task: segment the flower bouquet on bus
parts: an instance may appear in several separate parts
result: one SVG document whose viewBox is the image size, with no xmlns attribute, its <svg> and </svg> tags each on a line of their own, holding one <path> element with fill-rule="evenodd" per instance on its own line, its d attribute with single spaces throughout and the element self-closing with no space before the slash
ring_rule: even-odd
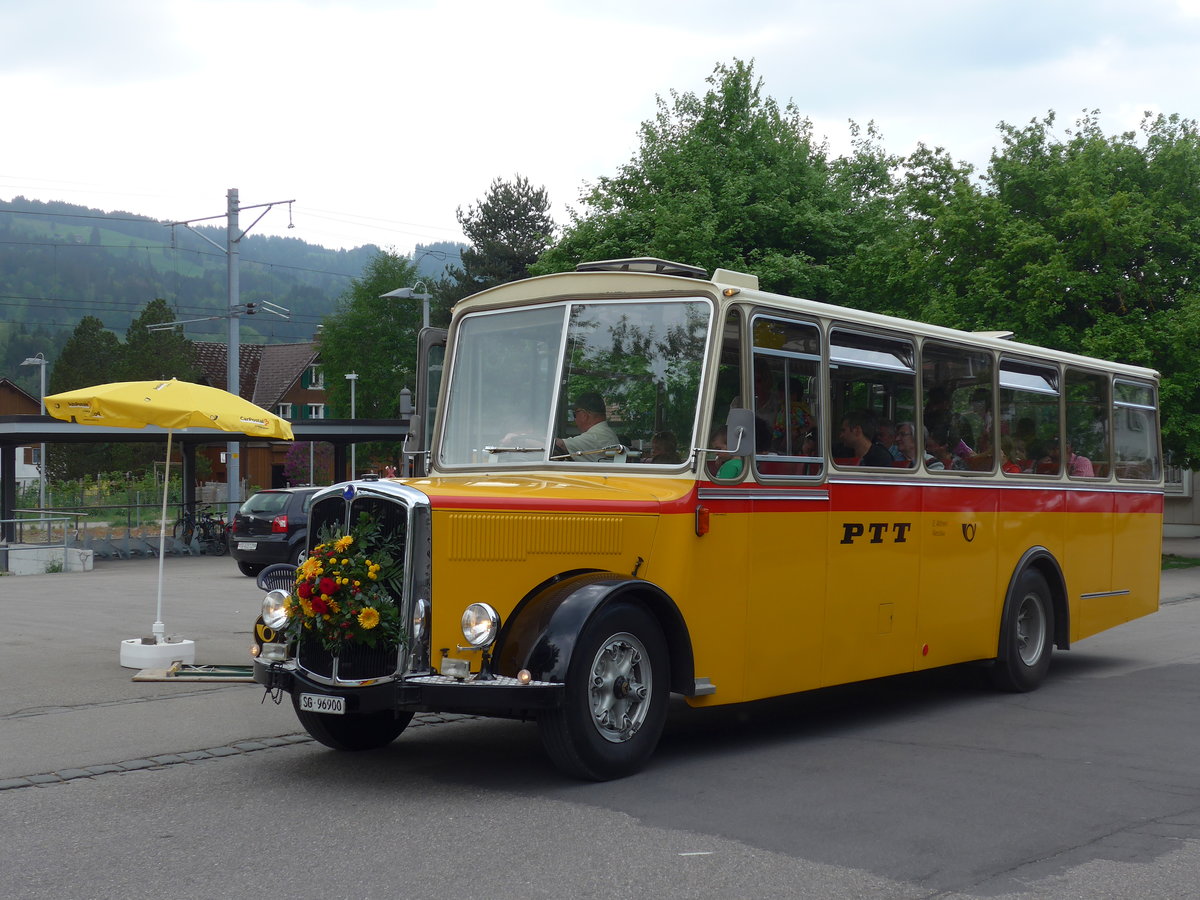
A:
<svg viewBox="0 0 1200 900">
<path fill-rule="evenodd" d="M 281 630 L 289 644 L 314 637 L 334 656 L 344 645 L 357 643 L 371 647 L 399 644 L 406 635 L 397 599 L 401 596 L 403 565 L 403 545 L 396 536 L 384 536 L 378 522 L 365 511 L 347 533 L 340 534 L 330 526 L 324 526 L 318 534 L 318 543 L 297 570 L 295 584 L 285 604 L 286 623 Z"/>
</svg>

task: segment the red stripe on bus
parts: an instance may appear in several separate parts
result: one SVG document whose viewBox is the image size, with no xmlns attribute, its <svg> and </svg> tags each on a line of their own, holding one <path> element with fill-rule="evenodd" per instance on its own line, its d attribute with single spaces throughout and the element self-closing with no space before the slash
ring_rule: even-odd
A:
<svg viewBox="0 0 1200 900">
<path fill-rule="evenodd" d="M 994 487 L 933 484 L 889 485 L 849 484 L 833 482 L 818 486 L 791 490 L 777 486 L 746 483 L 733 487 L 702 484 L 677 499 L 669 501 L 533 497 L 481 498 L 466 496 L 432 496 L 431 505 L 438 510 L 541 512 L 586 514 L 693 515 L 697 505 L 707 505 L 718 513 L 787 512 L 969 512 L 974 511 L 1019 513 L 1048 512 L 1163 514 L 1163 496 L 1160 492 L 1116 490 L 1101 487 L 1083 489 L 1058 485 L 1028 488 L 1000 485 Z"/>
</svg>

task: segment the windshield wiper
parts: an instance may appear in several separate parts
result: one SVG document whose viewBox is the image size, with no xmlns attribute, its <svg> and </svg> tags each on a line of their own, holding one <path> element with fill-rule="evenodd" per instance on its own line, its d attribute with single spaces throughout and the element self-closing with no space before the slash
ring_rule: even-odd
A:
<svg viewBox="0 0 1200 900">
<path fill-rule="evenodd" d="M 483 449 L 485 453 L 493 454 L 521 452 L 544 452 L 545 447 L 528 447 L 506 446 L 485 446 Z"/>
</svg>

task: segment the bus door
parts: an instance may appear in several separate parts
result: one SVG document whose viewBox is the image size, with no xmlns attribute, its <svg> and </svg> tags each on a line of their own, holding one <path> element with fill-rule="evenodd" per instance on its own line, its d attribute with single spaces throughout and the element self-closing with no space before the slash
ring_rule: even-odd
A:
<svg viewBox="0 0 1200 900">
<path fill-rule="evenodd" d="M 994 360 L 990 353 L 955 344 L 927 341 L 922 349 L 922 420 L 936 450 L 950 448 L 924 490 L 924 508 L 920 536 L 922 543 L 919 632 L 913 659 L 918 669 L 989 657 L 996 654 L 1000 618 L 1011 570 L 1000 570 L 1001 545 L 1007 543 L 1013 564 L 1031 543 L 1025 543 L 1038 521 L 1027 510 L 1041 492 L 1034 490 L 1008 490 L 993 477 L 1006 455 L 1014 400 L 1005 377 L 1000 377 L 1000 418 L 995 405 Z M 1050 383 L 1040 384 L 1045 393 L 1035 395 L 1040 415 L 1057 419 L 1057 400 Z M 1027 375 L 1020 384 L 1032 383 L 1034 375 Z"/>
<path fill-rule="evenodd" d="M 836 684 L 912 671 L 917 628 L 921 553 L 922 490 L 917 476 L 921 459 L 900 459 L 878 438 L 902 426 L 916 429 L 915 346 L 909 337 L 833 327 L 829 339 L 830 415 L 824 429 L 835 471 L 829 479 L 830 509 L 825 545 L 829 566 L 823 651 L 822 684 Z"/>
<path fill-rule="evenodd" d="M 825 458 L 819 426 L 821 389 L 821 332 L 817 324 L 763 311 L 752 318 L 752 394 L 747 405 L 755 412 L 756 448 L 747 485 L 750 502 L 749 547 L 747 684 L 752 696 L 768 696 L 814 688 L 820 685 L 821 653 L 827 573 L 824 544 L 829 508 L 829 493 L 824 483 Z"/>
<path fill-rule="evenodd" d="M 405 477 L 422 476 L 428 473 L 428 454 L 432 445 L 432 437 L 437 403 L 443 375 L 448 329 L 426 327 L 420 332 L 418 341 L 417 388 L 413 411 L 409 421 L 409 432 L 403 444 L 404 457 L 401 475 Z"/>
</svg>

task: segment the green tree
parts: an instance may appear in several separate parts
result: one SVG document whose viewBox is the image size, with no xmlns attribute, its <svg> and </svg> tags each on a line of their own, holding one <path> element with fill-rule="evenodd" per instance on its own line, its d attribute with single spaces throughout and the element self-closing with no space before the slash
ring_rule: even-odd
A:
<svg viewBox="0 0 1200 900">
<path fill-rule="evenodd" d="M 118 380 L 122 364 L 122 346 L 119 338 L 105 327 L 101 320 L 93 316 L 85 316 L 75 328 L 50 368 L 48 380 L 48 392 L 53 393 Z"/>
<path fill-rule="evenodd" d="M 101 319 L 86 315 L 76 327 L 51 366 L 48 375 L 48 393 L 55 393 L 120 380 L 123 352 L 119 338 L 105 328 Z M 48 471 L 54 479 L 71 479 L 125 468 L 128 455 L 119 444 L 97 443 L 93 444 L 55 444 L 48 449 Z"/>
<path fill-rule="evenodd" d="M 122 381 L 151 380 L 176 378 L 181 381 L 195 381 L 200 372 L 195 363 L 192 343 L 185 337 L 181 326 L 159 331 L 150 331 L 148 327 L 173 321 L 178 317 L 164 300 L 157 298 L 147 304 L 127 329 L 121 369 Z"/>
<path fill-rule="evenodd" d="M 535 188 L 525 177 L 518 174 L 512 182 L 495 178 L 482 200 L 464 210 L 458 207 L 457 218 L 471 246 L 461 250 L 461 266 L 447 265 L 448 277 L 439 284 L 439 295 L 446 309 L 463 297 L 492 286 L 524 278 L 529 274 L 529 268 L 550 245 L 556 227 L 549 212 L 550 201 L 544 187 Z"/>
<path fill-rule="evenodd" d="M 708 80 L 710 88 L 704 95 L 671 93 L 670 102 L 659 96 L 657 117 L 642 124 L 640 150 L 613 176 L 602 176 L 583 198 L 584 212 L 573 216 L 562 239 L 530 269 L 534 274 L 565 270 L 586 259 L 656 256 L 709 268 L 724 267 L 754 272 L 764 288 L 824 300 L 840 300 L 844 292 L 842 272 L 855 249 L 880 231 L 894 188 L 889 169 L 898 161 L 882 152 L 873 128 L 864 135 L 855 127 L 855 154 L 848 159 L 830 162 L 825 145 L 813 139 L 811 124 L 791 102 L 782 107 L 764 92 L 751 63 L 736 61 L 730 66 L 718 65 Z"/>
<path fill-rule="evenodd" d="M 421 301 L 385 298 L 380 295 L 416 282 L 416 268 L 408 258 L 389 251 L 380 251 L 338 300 L 336 311 L 324 319 L 319 338 L 319 345 L 331 417 L 350 417 L 350 393 L 346 373 L 356 373 L 355 412 L 359 418 L 393 418 L 397 416 L 401 389 L 415 389 L 417 339 L 422 323 Z"/>
<path fill-rule="evenodd" d="M 971 183 L 968 169 L 952 165 L 944 155 L 923 150 L 910 159 L 909 179 L 899 201 L 908 212 L 907 223 L 863 255 L 876 260 L 876 285 L 883 286 L 871 302 L 882 303 L 886 292 L 908 316 L 971 330 L 1012 330 L 1019 340 L 1157 368 L 1163 375 L 1164 445 L 1179 458 L 1200 459 L 1200 363 L 1194 349 L 1200 336 L 1200 297 L 1193 274 L 1200 259 L 1200 137 L 1195 122 L 1174 116 L 1145 116 L 1139 131 L 1108 136 L 1100 129 L 1097 112 L 1089 112 L 1061 136 L 1053 113 L 1022 128 L 1001 124 L 1001 141 L 981 182 Z"/>
</svg>

